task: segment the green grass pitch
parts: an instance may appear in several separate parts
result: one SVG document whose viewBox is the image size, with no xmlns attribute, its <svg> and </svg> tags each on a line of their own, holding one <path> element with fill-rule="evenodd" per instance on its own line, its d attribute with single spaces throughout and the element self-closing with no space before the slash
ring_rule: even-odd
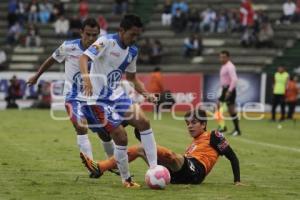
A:
<svg viewBox="0 0 300 200">
<path fill-rule="evenodd" d="M 147 168 L 144 162 L 140 159 L 130 164 L 130 169 L 136 181 L 142 184 L 142 188 L 133 190 L 122 188 L 119 177 L 111 173 L 107 173 L 97 180 L 88 178 L 87 172 L 81 163 L 77 146 L 75 134 L 69 121 L 53 121 L 48 110 L 12 110 L 10 111 L 0 111 L 0 200 L 93 200 L 100 199 L 104 200 L 119 199 L 162 199 L 166 200 L 199 199 L 216 199 L 220 200 L 231 199 L 266 199 L 295 200 L 300 198 L 300 121 L 296 122 L 288 121 L 284 122 L 281 129 L 277 128 L 277 123 L 272 123 L 267 120 L 255 121 L 242 120 L 241 125 L 243 133 L 242 137 L 227 137 L 232 147 L 236 152 L 240 160 L 241 180 L 248 186 L 238 187 L 233 185 L 233 178 L 230 163 L 227 159 L 221 157 L 214 168 L 201 185 L 169 185 L 165 190 L 157 191 L 148 189 L 144 182 L 144 175 Z M 153 120 L 152 114 L 148 114 L 158 143 L 167 147 L 178 153 L 183 153 L 186 147 L 191 141 L 185 130 L 185 122 L 173 120 L 170 114 L 164 114 L 161 120 Z M 95 159 L 104 159 L 103 149 L 96 135 L 90 134 Z M 128 132 L 130 144 L 138 143 L 132 133 L 132 129 L 128 128 Z M 209 129 L 216 127 L 215 122 L 209 122 Z M 231 122 L 227 122 L 230 130 L 232 128 Z M 65 112 L 55 113 L 63 116 Z"/>
</svg>

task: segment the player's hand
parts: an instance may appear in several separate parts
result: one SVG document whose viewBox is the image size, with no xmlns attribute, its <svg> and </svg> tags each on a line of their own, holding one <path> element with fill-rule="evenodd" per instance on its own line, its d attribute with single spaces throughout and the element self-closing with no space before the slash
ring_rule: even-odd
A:
<svg viewBox="0 0 300 200">
<path fill-rule="evenodd" d="M 35 76 L 30 77 L 27 82 L 28 85 L 31 86 L 35 85 L 36 84 L 39 77 L 37 75 L 33 75 Z"/>
<path fill-rule="evenodd" d="M 235 184 L 233 185 L 238 186 L 248 186 L 248 185 L 238 181 L 233 183 Z"/>
<path fill-rule="evenodd" d="M 92 85 L 89 79 L 87 79 L 83 81 L 83 91 L 84 95 L 88 96 L 92 96 L 93 92 L 92 93 L 93 89 Z"/>
<path fill-rule="evenodd" d="M 148 93 L 144 95 L 145 99 L 150 102 L 155 103 L 159 102 L 158 101 L 157 95 L 156 97 L 155 94 L 151 93 Z"/>
</svg>

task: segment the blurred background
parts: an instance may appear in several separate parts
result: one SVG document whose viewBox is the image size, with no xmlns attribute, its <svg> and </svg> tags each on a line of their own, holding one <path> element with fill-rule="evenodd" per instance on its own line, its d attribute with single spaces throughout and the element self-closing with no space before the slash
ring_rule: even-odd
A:
<svg viewBox="0 0 300 200">
<path fill-rule="evenodd" d="M 50 107 L 53 100 L 50 95 L 51 85 L 54 81 L 62 84 L 64 68 L 64 64 L 56 64 L 46 73 L 42 76 L 38 85 L 30 88 L 25 85 L 26 81 L 39 67 L 42 62 L 65 40 L 80 38 L 79 30 L 82 21 L 88 17 L 94 17 L 98 20 L 101 27 L 101 35 L 117 32 L 120 20 L 125 13 L 134 13 L 139 15 L 145 24 L 144 32 L 138 42 L 139 49 L 138 72 L 142 73 L 140 77 L 147 86 L 151 80 L 149 74 L 159 67 L 163 79 L 163 91 L 170 91 L 177 103 L 191 103 L 196 104 L 201 101 L 209 102 L 217 100 L 219 87 L 219 73 L 220 67 L 219 54 L 221 50 L 228 50 L 231 54 L 231 59 L 236 66 L 239 78 L 237 103 L 241 105 L 250 103 L 249 110 L 258 111 L 256 102 L 265 105 L 264 111 L 269 111 L 272 100 L 272 90 L 273 78 L 277 68 L 281 66 L 289 73 L 291 78 L 300 75 L 300 0 L 267 0 L 263 1 L 253 0 L 89 0 L 1 0 L 0 6 L 0 108 Z M 8 95 L 14 95 L 17 100 L 10 105 Z M 53 88 L 58 94 L 61 87 L 57 83 Z"/>
</svg>

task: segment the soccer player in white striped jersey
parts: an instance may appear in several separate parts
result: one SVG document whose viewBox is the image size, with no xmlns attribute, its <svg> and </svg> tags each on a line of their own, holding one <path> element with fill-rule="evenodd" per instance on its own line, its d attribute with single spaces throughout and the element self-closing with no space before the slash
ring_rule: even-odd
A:
<svg viewBox="0 0 300 200">
<path fill-rule="evenodd" d="M 138 49 L 134 44 L 142 31 L 143 24 L 138 16 L 131 14 L 126 14 L 121 21 L 118 33 L 101 37 L 88 48 L 80 58 L 80 66 L 83 82 L 83 95 L 86 99 L 88 104 L 83 107 L 82 109 L 90 125 L 95 125 L 94 132 L 98 129 L 109 132 L 115 143 L 114 155 L 117 161 L 123 185 L 128 188 L 140 187 L 132 180 L 129 171 L 127 151 L 127 137 L 125 129 L 121 124 L 125 119 L 127 123 L 134 127 L 140 132 L 141 140 L 150 168 L 157 166 L 157 159 L 156 144 L 153 133 L 148 119 L 137 104 L 133 104 L 131 100 L 119 84 L 124 72 L 127 80 L 133 83 L 135 90 L 142 95 L 149 101 L 156 102 L 156 97 L 146 91 L 143 84 L 136 78 L 136 64 Z M 88 60 L 92 60 L 95 64 L 91 67 L 90 74 L 88 71 Z M 84 163 L 84 154 L 81 154 Z"/>
<path fill-rule="evenodd" d="M 88 133 L 87 126 L 87 121 L 81 111 L 81 105 L 84 101 L 77 96 L 82 88 L 82 81 L 80 73 L 79 62 L 79 58 L 83 53 L 91 44 L 95 42 L 99 34 L 100 28 L 96 20 L 92 18 L 88 18 L 83 22 L 81 30 L 81 39 L 77 39 L 63 42 L 49 58 L 41 65 L 39 69 L 34 76 L 31 77 L 28 81 L 29 86 L 36 84 L 40 76 L 47 70 L 56 62 L 60 63 L 64 62 L 65 68 L 65 82 L 64 86 L 65 106 L 68 113 L 71 121 L 76 131 L 77 135 L 77 143 L 81 153 L 83 152 L 90 157 L 93 157 L 92 148 L 90 141 L 87 134 Z M 112 141 L 110 136 L 103 133 L 98 133 L 99 137 L 102 139 L 102 143 L 107 156 L 108 157 L 113 156 L 114 144 Z"/>
</svg>

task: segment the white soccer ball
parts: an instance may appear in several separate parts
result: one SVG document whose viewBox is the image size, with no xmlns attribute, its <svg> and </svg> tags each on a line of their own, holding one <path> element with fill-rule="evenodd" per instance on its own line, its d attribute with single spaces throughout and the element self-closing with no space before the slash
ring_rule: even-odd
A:
<svg viewBox="0 0 300 200">
<path fill-rule="evenodd" d="M 149 188 L 154 189 L 163 189 L 167 186 L 166 185 L 170 183 L 170 174 L 167 168 L 163 166 L 159 165 L 156 166 L 156 167 L 148 169 L 145 175 L 145 181 Z"/>
</svg>

